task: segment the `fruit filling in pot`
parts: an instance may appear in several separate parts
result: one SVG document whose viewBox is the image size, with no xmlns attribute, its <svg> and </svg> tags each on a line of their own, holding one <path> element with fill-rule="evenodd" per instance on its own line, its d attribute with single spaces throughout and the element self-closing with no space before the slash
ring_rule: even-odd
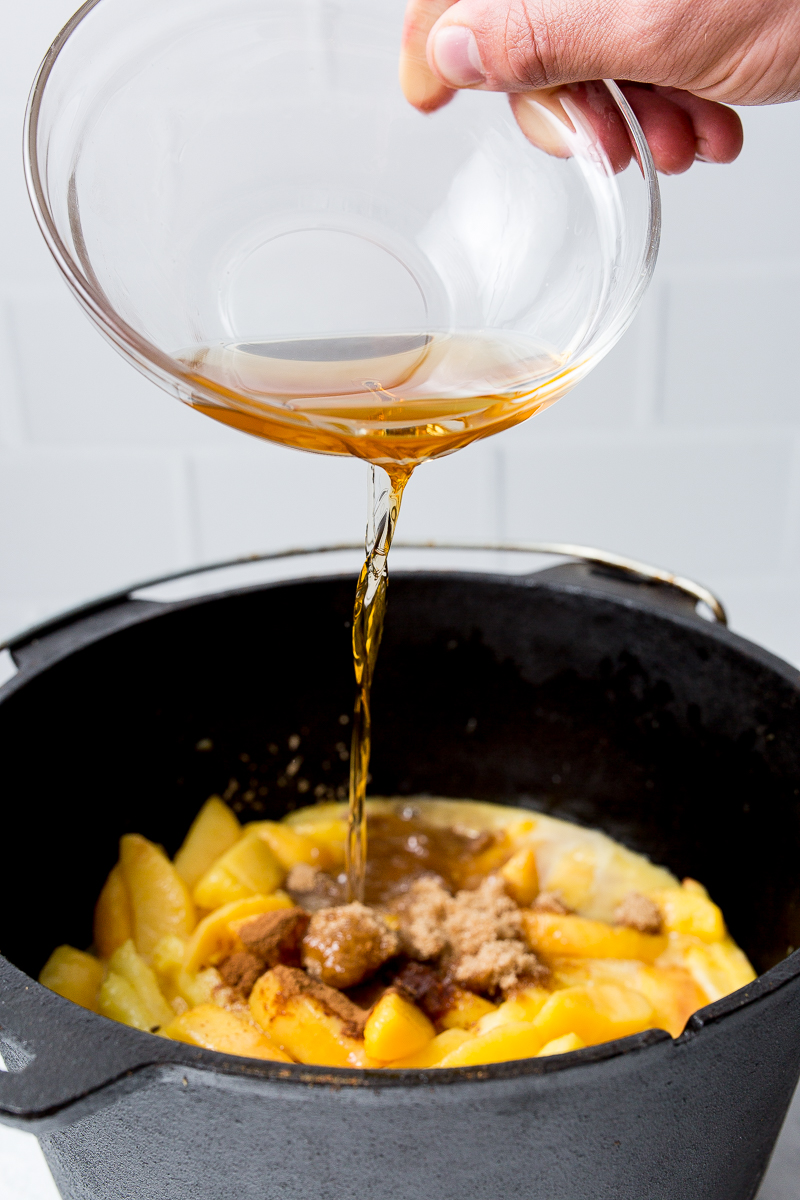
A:
<svg viewBox="0 0 800 1200">
<path fill-rule="evenodd" d="M 160 847 L 135 833 L 122 837 L 119 856 L 98 899 L 91 951 L 60 945 L 42 970 L 40 982 L 72 1001 L 141 1030 L 221 1052 L 277 1061 L 359 1068 L 467 1066 L 563 1053 L 657 1027 L 678 1037 L 692 1012 L 750 982 L 756 974 L 727 932 L 722 914 L 698 881 L 676 877 L 599 832 L 525 810 L 469 801 L 410 799 L 369 800 L 365 903 L 346 903 L 344 867 L 346 804 L 323 804 L 295 811 L 280 822 L 258 821 L 242 826 L 221 799 L 213 797 L 202 807 L 173 863 Z"/>
</svg>

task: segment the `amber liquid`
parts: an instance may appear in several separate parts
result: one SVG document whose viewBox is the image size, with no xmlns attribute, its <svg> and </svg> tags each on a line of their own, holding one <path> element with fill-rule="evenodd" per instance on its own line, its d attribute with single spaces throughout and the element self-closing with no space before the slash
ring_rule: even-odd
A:
<svg viewBox="0 0 800 1200">
<path fill-rule="evenodd" d="M 201 385 L 206 395 L 193 397 L 191 404 L 210 417 L 259 437 L 309 451 L 355 456 L 386 469 L 409 468 L 518 423 L 555 402 L 579 380 L 588 365 L 564 367 L 561 355 L 528 337 L 475 335 L 406 334 L 223 344 L 196 347 L 177 353 L 192 383 Z"/>
<path fill-rule="evenodd" d="M 415 466 L 516 424 L 553 403 L 580 379 L 580 367 L 563 368 L 558 354 L 527 337 L 476 334 L 467 336 L 414 334 L 244 342 L 192 348 L 177 354 L 206 395 L 192 398 L 192 405 L 212 418 L 262 438 L 311 451 L 356 456 L 373 464 L 365 559 L 357 585 L 352 630 L 352 643 L 356 688 L 350 762 L 349 814 L 346 856 L 348 900 L 363 900 L 367 849 L 365 803 L 371 746 L 371 689 L 385 618 L 388 581 L 387 561 L 405 486 Z"/>
</svg>

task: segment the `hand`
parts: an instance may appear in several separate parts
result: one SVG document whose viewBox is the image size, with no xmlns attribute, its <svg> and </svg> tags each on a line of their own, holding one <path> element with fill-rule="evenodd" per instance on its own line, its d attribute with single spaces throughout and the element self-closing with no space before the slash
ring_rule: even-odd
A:
<svg viewBox="0 0 800 1200">
<path fill-rule="evenodd" d="M 409 0 L 399 74 L 407 99 L 422 111 L 432 112 L 452 98 L 454 88 L 465 87 L 520 93 L 537 93 L 544 103 L 554 87 L 590 79 L 617 78 L 647 137 L 657 167 L 666 174 L 685 171 L 696 158 L 717 163 L 733 161 L 741 149 L 743 137 L 739 116 L 719 101 L 747 104 L 782 102 L 800 97 L 800 4 L 795 0 L 621 0 L 487 0 Z M 524 130 L 523 102 L 517 101 L 514 109 Z"/>
</svg>

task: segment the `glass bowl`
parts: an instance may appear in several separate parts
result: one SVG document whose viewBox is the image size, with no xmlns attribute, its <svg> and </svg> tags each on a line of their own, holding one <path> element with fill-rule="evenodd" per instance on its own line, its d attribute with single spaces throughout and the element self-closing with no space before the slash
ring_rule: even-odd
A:
<svg viewBox="0 0 800 1200">
<path fill-rule="evenodd" d="M 250 433 L 307 450 L 352 454 L 384 467 L 409 467 L 524 419 L 562 396 L 609 350 L 630 322 L 653 270 L 659 234 L 659 197 L 653 164 L 640 128 L 613 82 L 517 97 L 467 90 L 431 116 L 409 106 L 397 78 L 404 0 L 91 0 L 70 20 L 43 61 L 30 98 L 25 141 L 29 190 L 40 227 L 66 279 L 98 328 L 137 368 L 185 403 Z"/>
</svg>

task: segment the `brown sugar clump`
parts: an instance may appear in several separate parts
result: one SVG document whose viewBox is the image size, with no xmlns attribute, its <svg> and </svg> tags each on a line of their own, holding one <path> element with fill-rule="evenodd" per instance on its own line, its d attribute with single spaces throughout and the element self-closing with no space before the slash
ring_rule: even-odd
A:
<svg viewBox="0 0 800 1200">
<path fill-rule="evenodd" d="M 221 962 L 218 969 L 224 983 L 234 991 L 244 998 L 248 998 L 256 981 L 264 972 L 265 966 L 262 960 L 254 955 L 246 951 L 233 953 Z"/>
<path fill-rule="evenodd" d="M 541 892 L 536 898 L 531 906 L 534 911 L 541 912 L 545 912 L 557 915 L 568 915 L 570 911 L 557 892 Z"/>
<path fill-rule="evenodd" d="M 413 958 L 427 960 L 438 957 L 447 947 L 448 939 L 443 927 L 453 903 L 453 898 L 436 877 L 422 877 L 414 882 L 398 906 L 401 923 L 401 936 L 404 950 Z"/>
<path fill-rule="evenodd" d="M 344 886 L 319 868 L 303 863 L 299 863 L 292 867 L 283 885 L 295 903 L 301 906 L 309 912 L 314 912 L 326 907 L 343 904 L 345 899 Z"/>
<path fill-rule="evenodd" d="M 490 875 L 472 892 L 458 892 L 446 922 L 446 929 L 453 950 L 454 960 L 451 968 L 454 980 L 471 990 L 493 995 L 499 991 L 505 993 L 542 978 L 546 972 L 524 941 L 522 918 L 519 907 L 506 893 L 503 879 L 496 875 Z"/>
<path fill-rule="evenodd" d="M 300 945 L 309 923 L 309 915 L 300 907 L 269 911 L 250 918 L 238 927 L 238 935 L 248 952 L 262 962 L 261 974 L 267 968 L 277 964 L 300 965 Z"/>
<path fill-rule="evenodd" d="M 369 1013 L 356 1005 L 346 996 L 339 991 L 311 977 L 300 969 L 282 966 L 278 966 L 273 969 L 273 975 L 277 978 L 279 985 L 279 997 L 286 1002 L 304 996 L 314 1001 L 329 1015 L 337 1017 L 344 1022 L 344 1035 L 354 1038 L 363 1038 L 364 1029 Z"/>
<path fill-rule="evenodd" d="M 662 914 L 655 902 L 641 893 L 631 892 L 625 898 L 614 912 L 614 919 L 617 924 L 629 927 L 646 934 L 659 934 L 662 930 Z"/>
<path fill-rule="evenodd" d="M 445 930 L 450 943 L 457 954 L 476 954 L 489 941 L 523 938 L 522 916 L 519 907 L 506 891 L 504 882 L 498 875 L 490 875 L 485 878 L 475 890 L 457 892 L 445 921 Z"/>
<path fill-rule="evenodd" d="M 525 986 L 544 981 L 548 973 L 536 957 L 521 940 L 515 939 L 488 941 L 475 953 L 462 956 L 456 960 L 453 969 L 453 978 L 469 990 L 490 995 L 501 992 L 505 995 Z"/>
<path fill-rule="evenodd" d="M 499 991 L 508 992 L 542 978 L 546 972 L 525 942 L 520 908 L 506 893 L 504 882 L 499 876 L 490 875 L 473 891 L 459 891 L 455 897 L 450 896 L 437 880 L 429 878 L 415 881 L 401 909 L 401 929 L 406 950 L 411 956 L 425 960 L 439 958 L 453 980 L 473 990 L 493 995 Z"/>
<path fill-rule="evenodd" d="M 442 980 L 434 969 L 419 962 L 408 962 L 395 978 L 394 985 L 399 992 L 422 1009 L 430 1019 L 436 1021 L 448 1011 L 452 1005 L 453 988 L 450 984 Z"/>
<path fill-rule="evenodd" d="M 379 914 L 362 904 L 356 902 L 344 906 L 321 909 L 311 917 L 302 945 L 302 964 L 312 977 L 334 987 L 345 988 L 355 986 L 371 975 L 385 962 L 398 953 L 400 941 L 397 933 L 391 929 Z"/>
<path fill-rule="evenodd" d="M 303 893 L 313 893 L 318 877 L 321 873 L 320 868 L 304 863 L 297 863 L 290 870 L 284 885 L 288 890 Z"/>
</svg>

